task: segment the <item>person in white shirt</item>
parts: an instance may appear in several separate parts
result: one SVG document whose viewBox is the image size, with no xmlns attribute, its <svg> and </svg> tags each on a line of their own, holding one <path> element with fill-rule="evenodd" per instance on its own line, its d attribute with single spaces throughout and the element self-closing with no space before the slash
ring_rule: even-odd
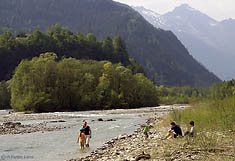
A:
<svg viewBox="0 0 235 161">
<path fill-rule="evenodd" d="M 195 136 L 195 130 L 194 121 L 190 121 L 189 125 L 190 123 L 190 130 L 185 132 L 184 135 L 184 136 L 188 135 L 192 137 Z"/>
</svg>

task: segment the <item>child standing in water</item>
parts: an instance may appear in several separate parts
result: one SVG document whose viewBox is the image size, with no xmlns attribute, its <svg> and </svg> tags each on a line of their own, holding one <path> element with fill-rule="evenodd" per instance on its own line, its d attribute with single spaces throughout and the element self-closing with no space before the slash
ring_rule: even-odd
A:
<svg viewBox="0 0 235 161">
<path fill-rule="evenodd" d="M 80 134 L 78 136 L 77 143 L 80 142 L 80 145 L 81 149 L 84 149 L 85 145 L 85 139 L 86 141 L 85 133 L 85 129 L 84 128 L 80 128 Z"/>
</svg>

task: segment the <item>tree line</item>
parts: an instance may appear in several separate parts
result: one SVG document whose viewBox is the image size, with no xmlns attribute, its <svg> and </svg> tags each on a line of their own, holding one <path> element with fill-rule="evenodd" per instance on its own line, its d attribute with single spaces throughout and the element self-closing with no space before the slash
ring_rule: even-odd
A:
<svg viewBox="0 0 235 161">
<path fill-rule="evenodd" d="M 32 60 L 25 60 L 17 67 L 17 71 L 21 68 L 21 72 L 16 72 L 13 79 L 9 81 L 4 81 L 0 82 L 0 109 L 10 108 L 13 102 L 10 103 L 11 95 L 15 97 L 11 100 L 18 99 L 15 103 L 17 107 L 14 108 L 17 110 L 33 110 L 23 105 L 17 105 L 29 100 L 31 104 L 35 103 L 38 107 L 37 101 L 46 100 L 47 96 L 45 91 L 54 88 L 54 99 L 56 99 L 60 102 L 55 107 L 54 104 L 50 104 L 51 109 L 47 110 L 56 110 L 60 111 L 67 110 L 82 110 L 99 109 L 122 108 L 152 106 L 162 103 L 168 104 L 177 103 L 189 103 L 195 99 L 199 101 L 204 99 L 215 100 L 221 100 L 234 97 L 235 95 L 235 80 L 226 81 L 218 84 L 214 84 L 209 88 L 196 88 L 188 86 L 178 87 L 153 86 L 152 82 L 147 79 L 143 74 L 135 74 L 129 69 L 119 64 L 113 64 L 107 61 L 78 60 L 71 58 L 64 58 L 58 62 L 57 56 L 53 54 L 48 53 Z M 23 77 L 27 80 L 34 79 L 32 83 L 36 83 L 36 85 L 25 84 L 22 86 L 17 78 Z M 21 94 L 27 93 L 28 89 L 33 89 L 30 94 L 23 95 L 19 98 L 18 95 L 13 95 L 12 92 L 17 93 L 17 89 Z M 52 73 L 57 73 L 59 80 L 64 81 L 59 83 L 57 79 L 56 83 L 53 77 L 49 77 Z M 78 98 L 78 92 L 77 94 L 76 99 L 72 99 L 74 95 L 69 91 L 74 88 L 75 91 L 81 92 Z M 79 80 L 79 82 L 85 81 L 79 84 L 79 87 L 73 86 L 78 84 L 71 83 L 71 79 Z M 54 60 L 48 64 L 44 64 L 44 68 L 41 66 L 46 59 Z M 43 69 L 47 69 L 47 76 L 42 77 L 41 73 Z M 70 71 L 75 69 L 77 66 L 76 72 L 81 74 L 77 74 L 70 75 Z M 33 69 L 30 74 L 24 75 L 22 71 L 27 72 L 31 70 Z M 18 80 L 16 84 L 12 83 L 14 79 Z M 44 89 L 44 92 L 34 92 L 42 89 Z M 76 106 L 75 100 L 79 102 L 79 106 Z M 52 63 L 57 64 L 54 69 Z M 132 84 L 132 80 L 139 85 Z M 47 88 L 42 87 L 42 82 Z M 55 88 L 55 82 L 58 86 Z M 41 79 L 36 81 L 35 78 Z M 38 71 L 36 73 L 36 67 Z M 35 89 L 37 84 L 37 90 Z M 51 88 L 50 85 L 54 85 Z M 26 69 L 26 64 L 28 65 Z M 79 76 L 79 78 L 74 78 Z M 55 72 L 51 71 L 56 70 Z"/>
<path fill-rule="evenodd" d="M 10 32 L 6 32 L 0 36 L 0 80 L 9 80 L 12 76 L 14 70 L 19 63 L 24 59 L 31 59 L 34 57 L 38 56 L 42 53 L 49 52 L 55 52 L 60 59 L 64 57 L 72 57 L 78 59 L 90 59 L 99 61 L 103 60 L 107 60 L 113 63 L 117 63 L 121 62 L 125 66 L 131 69 L 135 73 L 144 72 L 143 68 L 132 59 L 129 59 L 125 43 L 120 36 L 115 36 L 114 38 L 106 37 L 106 39 L 102 41 L 96 39 L 94 35 L 90 33 L 84 36 L 82 33 L 74 33 L 67 29 L 62 29 L 60 25 L 55 25 L 48 28 L 47 32 L 42 32 L 38 30 L 35 31 L 31 34 L 27 34 L 23 32 L 19 32 L 16 36 Z"/>
<path fill-rule="evenodd" d="M 219 99 L 221 100 L 226 98 L 229 97 L 235 96 L 235 80 L 233 79 L 234 80 L 227 81 L 221 82 L 223 83 L 216 84 L 216 83 L 211 86 L 211 92 L 210 90 L 211 96 L 211 98 L 215 100 Z"/>
<path fill-rule="evenodd" d="M 31 60 L 24 60 L 18 65 L 12 78 L 9 83 L 11 91 L 11 106 L 16 111 L 31 111 L 38 112 L 61 111 L 74 111 L 97 109 L 125 108 L 129 108 L 149 106 L 154 106 L 158 105 L 158 95 L 154 83 L 152 82 L 142 74 L 135 74 L 129 69 L 120 64 L 114 64 L 108 61 L 80 60 L 72 58 L 63 58 L 59 61 L 56 54 L 48 52 L 39 56 L 41 57 L 35 57 Z"/>
</svg>

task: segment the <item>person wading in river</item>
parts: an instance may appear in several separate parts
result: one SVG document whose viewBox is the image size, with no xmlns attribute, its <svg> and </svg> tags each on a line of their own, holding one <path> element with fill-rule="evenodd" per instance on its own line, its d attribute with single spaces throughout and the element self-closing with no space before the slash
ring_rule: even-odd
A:
<svg viewBox="0 0 235 161">
<path fill-rule="evenodd" d="M 85 143 L 86 147 L 89 147 L 89 143 L 91 138 L 91 129 L 88 125 L 87 127 L 87 123 L 84 119 L 83 123 L 84 121 L 83 127 L 85 130 L 85 135 L 86 139 Z"/>
</svg>

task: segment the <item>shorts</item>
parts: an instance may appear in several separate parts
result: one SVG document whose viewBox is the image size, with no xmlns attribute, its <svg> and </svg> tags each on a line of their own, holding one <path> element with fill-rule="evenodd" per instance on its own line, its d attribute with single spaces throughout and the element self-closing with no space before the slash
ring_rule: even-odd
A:
<svg viewBox="0 0 235 161">
<path fill-rule="evenodd" d="M 86 145 L 89 145 L 90 139 L 90 135 L 85 135 L 86 141 Z"/>
<path fill-rule="evenodd" d="M 183 136 L 181 135 L 179 135 L 174 133 L 174 138 L 181 137 Z"/>
<path fill-rule="evenodd" d="M 80 146 L 83 147 L 84 147 L 85 141 L 86 140 L 80 140 Z"/>
<path fill-rule="evenodd" d="M 144 132 L 144 133 L 146 137 L 147 139 L 148 137 L 148 132 Z"/>
</svg>

